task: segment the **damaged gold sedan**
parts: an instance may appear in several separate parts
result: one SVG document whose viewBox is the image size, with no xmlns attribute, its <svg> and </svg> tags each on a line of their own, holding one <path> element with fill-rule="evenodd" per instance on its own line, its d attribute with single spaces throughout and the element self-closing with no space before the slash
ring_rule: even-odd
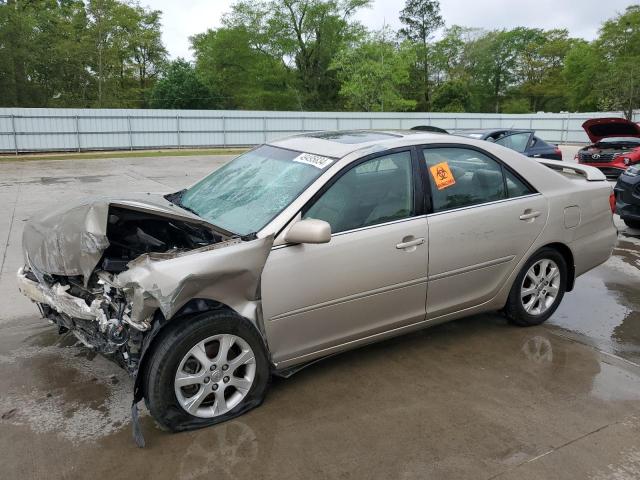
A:
<svg viewBox="0 0 640 480">
<path fill-rule="evenodd" d="M 25 265 L 18 273 L 19 288 L 62 333 L 70 331 L 86 346 L 114 359 L 135 377 L 134 403 L 144 398 L 158 424 L 174 431 L 203 427 L 232 418 L 262 403 L 271 374 L 286 376 L 312 361 L 371 342 L 460 317 L 491 310 L 502 310 L 513 323 L 524 326 L 543 323 L 555 310 L 577 276 L 607 260 L 617 239 L 610 206 L 611 188 L 595 168 L 550 161 L 536 162 L 501 146 L 458 137 L 412 131 L 347 131 L 305 134 L 273 142 L 246 153 L 185 190 L 169 194 L 141 194 L 120 198 L 91 199 L 42 213 L 27 222 L 23 237 Z"/>
</svg>

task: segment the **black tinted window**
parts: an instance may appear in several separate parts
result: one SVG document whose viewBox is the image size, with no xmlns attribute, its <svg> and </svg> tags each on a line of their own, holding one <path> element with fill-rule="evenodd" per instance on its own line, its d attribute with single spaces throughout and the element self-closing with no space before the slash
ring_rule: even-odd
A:
<svg viewBox="0 0 640 480">
<path fill-rule="evenodd" d="M 459 148 L 435 148 L 423 150 L 429 173 L 429 180 L 431 184 L 433 207 L 435 212 L 484 203 L 507 198 L 501 165 L 487 156 L 474 150 Z"/>
<path fill-rule="evenodd" d="M 304 218 L 313 218 L 327 221 L 331 226 L 332 233 L 354 229 L 409 217 L 412 213 L 413 198 L 411 158 L 410 152 L 401 152 L 376 158 L 360 164 L 352 168 L 340 177 L 304 214 Z"/>
</svg>

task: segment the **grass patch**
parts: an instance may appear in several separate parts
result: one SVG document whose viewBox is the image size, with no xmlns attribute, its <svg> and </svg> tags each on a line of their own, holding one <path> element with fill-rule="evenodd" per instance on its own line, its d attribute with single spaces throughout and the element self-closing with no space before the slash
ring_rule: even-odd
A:
<svg viewBox="0 0 640 480">
<path fill-rule="evenodd" d="M 170 156 L 172 157 L 206 155 L 237 155 L 245 152 L 249 149 L 243 148 L 236 148 L 230 149 L 218 148 L 212 149 L 189 149 L 149 150 L 118 151 L 102 152 L 81 152 L 77 153 L 69 152 L 60 153 L 38 154 L 15 155 L 7 154 L 0 156 L 0 162 L 11 162 L 37 160 L 74 160 L 123 158 L 145 158 Z"/>
</svg>

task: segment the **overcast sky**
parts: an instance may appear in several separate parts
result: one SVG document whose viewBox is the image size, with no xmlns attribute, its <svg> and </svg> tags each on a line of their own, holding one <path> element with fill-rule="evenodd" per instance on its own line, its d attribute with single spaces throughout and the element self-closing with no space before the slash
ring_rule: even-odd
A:
<svg viewBox="0 0 640 480">
<path fill-rule="evenodd" d="M 548 29 L 553 28 L 567 28 L 572 36 L 580 37 L 590 40 L 594 38 L 602 21 L 624 11 L 625 7 L 636 2 L 624 0 L 448 0 L 440 0 L 442 15 L 447 25 L 459 25 L 489 29 L 522 26 Z M 141 0 L 141 4 L 163 11 L 163 40 L 172 58 L 180 56 L 191 59 L 192 55 L 189 49 L 189 36 L 219 26 L 221 15 L 229 9 L 234 0 Z M 403 0 L 374 0 L 372 8 L 362 10 L 358 15 L 358 19 L 370 29 L 379 29 L 385 22 L 395 28 L 399 28 L 398 13 L 404 4 Z"/>
</svg>

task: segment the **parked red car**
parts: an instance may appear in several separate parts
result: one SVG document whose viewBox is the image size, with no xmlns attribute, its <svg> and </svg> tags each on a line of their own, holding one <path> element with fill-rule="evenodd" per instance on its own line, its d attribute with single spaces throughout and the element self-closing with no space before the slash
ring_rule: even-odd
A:
<svg viewBox="0 0 640 480">
<path fill-rule="evenodd" d="M 588 120 L 581 125 L 593 143 L 580 149 L 574 158 L 580 163 L 596 167 L 602 171 L 606 176 L 616 178 L 625 171 L 628 166 L 640 162 L 640 128 L 638 124 L 622 118 L 598 118 Z"/>
</svg>

